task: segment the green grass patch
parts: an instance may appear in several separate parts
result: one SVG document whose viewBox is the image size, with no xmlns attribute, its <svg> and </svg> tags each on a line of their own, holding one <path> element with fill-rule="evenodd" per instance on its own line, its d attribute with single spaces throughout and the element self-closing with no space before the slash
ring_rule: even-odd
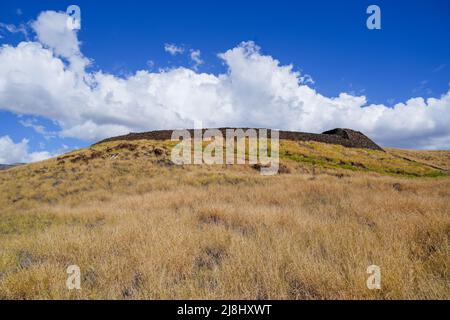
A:
<svg viewBox="0 0 450 320">
<path fill-rule="evenodd" d="M 0 235 L 23 234 L 27 234 L 35 232 L 39 232 L 43 231 L 49 227 L 56 222 L 56 218 L 54 215 L 46 214 L 8 214 L 0 216 Z"/>
</svg>

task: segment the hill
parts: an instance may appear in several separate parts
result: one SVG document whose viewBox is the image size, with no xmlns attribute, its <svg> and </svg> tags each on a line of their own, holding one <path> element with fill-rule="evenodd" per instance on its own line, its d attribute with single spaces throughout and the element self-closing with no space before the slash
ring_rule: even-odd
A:
<svg viewBox="0 0 450 320">
<path fill-rule="evenodd" d="M 0 164 L 0 170 L 5 170 L 15 167 L 20 166 L 25 164 L 19 163 L 16 164 Z"/>
<path fill-rule="evenodd" d="M 83 298 L 160 299 L 172 298 L 213 299 L 380 299 L 448 298 L 450 294 L 448 278 L 450 226 L 450 179 L 448 175 L 450 151 L 415 151 L 392 149 L 379 150 L 284 138 L 280 143 L 281 174 L 263 177 L 252 165 L 172 165 L 169 152 L 176 142 L 160 139 L 113 139 L 52 159 L 0 172 L 0 298 L 79 299 Z M 81 291 L 66 289 L 67 265 L 79 265 L 82 273 Z M 367 267 L 374 264 L 380 266 L 382 273 L 382 290 L 367 290 Z"/>
</svg>

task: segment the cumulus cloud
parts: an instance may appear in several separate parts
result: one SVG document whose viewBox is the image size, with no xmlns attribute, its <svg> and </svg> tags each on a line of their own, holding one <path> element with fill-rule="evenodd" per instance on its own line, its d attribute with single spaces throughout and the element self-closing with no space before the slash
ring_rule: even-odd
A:
<svg viewBox="0 0 450 320">
<path fill-rule="evenodd" d="M 6 164 L 21 163 L 34 162 L 44 160 L 50 158 L 52 155 L 48 152 L 45 151 L 41 152 L 36 152 L 28 153 L 28 140 L 24 139 L 18 143 L 14 143 L 12 139 L 8 136 L 4 136 L 0 138 L 0 164 Z"/>
<path fill-rule="evenodd" d="M 197 70 L 200 65 L 204 63 L 204 62 L 201 58 L 201 54 L 200 50 L 190 50 L 190 57 L 193 63 L 193 66 L 194 70 Z"/>
<path fill-rule="evenodd" d="M 77 29 L 67 27 L 68 16 L 64 13 L 60 13 L 52 11 L 45 11 L 40 14 L 37 20 L 32 23 L 31 26 L 35 32 L 38 40 L 45 47 L 51 49 L 56 56 L 67 60 L 71 69 L 78 74 L 82 74 L 85 68 L 90 62 L 80 51 L 80 43 L 77 36 Z"/>
<path fill-rule="evenodd" d="M 426 99 L 419 97 L 392 106 L 368 104 L 365 95 L 354 95 L 344 92 L 335 97 L 325 97 L 310 87 L 311 77 L 294 70 L 293 65 L 283 65 L 273 57 L 262 54 L 259 47 L 253 42 L 244 42 L 218 56 L 227 67 L 227 72 L 222 74 L 199 73 L 194 70 L 182 67 L 154 72 L 141 70 L 130 76 L 120 77 L 99 71 L 89 72 L 85 68 L 89 60 L 82 55 L 76 31 L 65 29 L 65 13 L 45 12 L 32 25 L 37 34 L 37 42 L 21 42 L 16 46 L 5 45 L 0 50 L 0 108 L 19 114 L 41 116 L 57 122 L 61 129 L 58 135 L 89 140 L 95 140 L 124 133 L 160 129 L 168 129 L 192 127 L 194 121 L 199 120 L 207 127 L 234 126 L 267 127 L 280 129 L 319 132 L 337 127 L 347 127 L 362 131 L 382 145 L 419 148 L 450 148 L 450 91 L 439 97 Z"/>
<path fill-rule="evenodd" d="M 166 43 L 164 46 L 164 50 L 169 53 L 169 54 L 173 56 L 178 54 L 182 54 L 184 52 L 184 48 L 179 46 L 177 46 L 174 44 Z"/>
</svg>

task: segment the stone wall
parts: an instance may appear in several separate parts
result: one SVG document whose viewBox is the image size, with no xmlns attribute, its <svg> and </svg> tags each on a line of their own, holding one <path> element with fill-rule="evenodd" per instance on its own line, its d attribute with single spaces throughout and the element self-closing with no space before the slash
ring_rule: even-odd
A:
<svg viewBox="0 0 450 320">
<path fill-rule="evenodd" d="M 346 147 L 355 148 L 362 148 L 382 151 L 383 149 L 366 136 L 360 132 L 349 129 L 344 129 L 338 128 L 333 130 L 327 131 L 321 134 L 317 134 L 291 131 L 279 131 L 279 135 L 280 139 L 298 141 L 315 141 L 325 143 L 341 145 Z M 132 140 L 170 140 L 172 135 L 173 130 L 161 130 L 159 131 L 155 131 L 139 133 L 132 133 L 125 135 L 106 139 L 99 142 L 97 144 L 105 142 L 123 140 L 131 141 Z M 225 132 L 227 128 L 221 128 L 219 129 L 225 137 Z M 193 128 L 189 130 L 192 138 L 193 136 Z M 247 130 L 249 128 L 242 128 L 243 130 Z"/>
</svg>

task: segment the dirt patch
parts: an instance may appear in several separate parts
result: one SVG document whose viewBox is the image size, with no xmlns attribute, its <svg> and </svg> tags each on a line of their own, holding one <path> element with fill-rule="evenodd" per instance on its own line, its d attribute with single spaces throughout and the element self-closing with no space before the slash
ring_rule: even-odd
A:
<svg viewBox="0 0 450 320">
<path fill-rule="evenodd" d="M 291 173 L 291 170 L 285 165 L 281 163 L 280 162 L 278 170 L 278 174 L 287 174 Z M 263 165 L 258 163 L 251 166 L 254 169 L 258 171 L 261 171 L 262 168 L 270 168 L 270 165 Z"/>
<path fill-rule="evenodd" d="M 132 280 L 129 286 L 122 287 L 121 294 L 124 299 L 129 299 L 136 295 L 142 288 L 144 283 L 144 278 L 142 273 L 137 271 L 134 275 Z"/>
<path fill-rule="evenodd" d="M 359 224 L 366 226 L 371 229 L 374 229 L 376 227 L 376 223 L 370 219 L 366 217 L 362 216 L 358 216 L 357 219 Z"/>
<path fill-rule="evenodd" d="M 56 159 L 58 165 L 63 165 L 66 161 L 70 161 L 72 163 L 83 163 L 88 164 L 91 160 L 98 159 L 105 159 L 107 158 L 112 159 L 116 159 L 119 155 L 116 151 L 129 151 L 134 152 L 133 154 L 136 159 L 139 155 L 136 151 L 138 147 L 137 145 L 129 143 L 121 143 L 116 146 L 112 147 L 108 147 L 105 152 L 101 151 L 97 151 L 95 150 L 88 153 L 73 154 L 59 157 Z"/>
<path fill-rule="evenodd" d="M 350 162 L 350 164 L 351 166 L 363 169 L 366 169 L 366 166 L 364 164 L 356 162 Z"/>
<path fill-rule="evenodd" d="M 219 266 L 222 262 L 228 255 L 225 247 L 221 246 L 208 246 L 202 250 L 201 255 L 196 259 L 195 264 L 196 269 L 212 269 L 215 267 Z"/>
<path fill-rule="evenodd" d="M 174 167 L 175 165 L 171 160 L 167 159 L 160 159 L 156 161 L 156 163 L 158 166 L 165 167 Z M 180 167 L 182 167 L 181 165 Z"/>
<path fill-rule="evenodd" d="M 224 222 L 223 216 L 222 215 L 219 211 L 215 210 L 204 210 L 206 211 L 201 211 L 198 216 L 199 222 L 203 224 L 219 224 Z"/>
<path fill-rule="evenodd" d="M 198 220 L 201 225 L 207 224 L 220 225 L 224 227 L 228 230 L 235 232 L 243 236 L 248 236 L 254 232 L 254 228 L 246 222 L 237 216 L 233 215 L 227 217 L 224 213 L 219 210 L 215 209 L 211 209 L 202 211 L 198 215 Z"/>
<path fill-rule="evenodd" d="M 153 151 L 156 156 L 161 156 L 165 155 L 165 150 L 160 148 L 154 148 L 154 150 Z"/>
<path fill-rule="evenodd" d="M 336 173 L 334 174 L 329 174 L 333 176 L 334 176 L 339 179 L 343 179 L 344 177 L 348 177 L 350 176 L 342 173 Z"/>
<path fill-rule="evenodd" d="M 18 267 L 21 269 L 26 269 L 35 264 L 39 263 L 39 259 L 33 255 L 33 254 L 28 251 L 24 250 L 22 250 L 18 252 Z"/>
<path fill-rule="evenodd" d="M 285 165 L 281 163 L 280 162 L 279 167 L 278 173 L 281 174 L 287 174 L 291 173 L 291 170 Z"/>
<path fill-rule="evenodd" d="M 82 285 L 86 285 L 88 287 L 93 288 L 97 286 L 98 284 L 98 279 L 99 277 L 96 271 L 92 268 L 90 268 L 90 269 L 83 273 L 82 274 Z"/>
<path fill-rule="evenodd" d="M 99 158 L 103 158 L 104 154 L 104 153 L 99 151 L 95 151 L 88 154 L 79 154 L 71 156 L 70 157 L 70 162 L 73 163 L 78 163 L 82 162 L 86 164 L 89 163 L 90 160 L 98 159 Z M 63 164 L 64 162 L 62 159 L 58 158 L 57 157 L 58 164 Z"/>
<path fill-rule="evenodd" d="M 313 300 L 320 299 L 320 295 L 313 285 L 297 278 L 292 278 L 288 280 L 289 293 L 289 297 L 294 300 Z"/>
<path fill-rule="evenodd" d="M 449 239 L 447 235 L 444 230 L 437 230 L 429 228 L 425 228 L 423 229 L 418 229 L 415 234 L 413 241 L 413 245 L 411 251 L 411 255 L 414 259 L 427 260 L 429 259 L 440 250 L 446 246 Z"/>
<path fill-rule="evenodd" d="M 98 217 L 100 218 L 96 218 L 94 221 L 86 223 L 85 226 L 86 228 L 91 229 L 97 228 L 102 226 L 106 224 L 106 219 L 102 217 Z"/>
<path fill-rule="evenodd" d="M 291 267 L 287 264 L 283 264 L 280 270 L 284 276 L 284 279 L 287 284 L 287 292 L 289 299 L 294 300 L 314 300 L 323 298 L 318 290 L 312 281 L 305 279 L 299 274 L 293 272 Z"/>
<path fill-rule="evenodd" d="M 128 143 L 121 143 L 117 145 L 116 146 L 107 148 L 106 151 L 107 152 L 109 153 L 120 150 L 126 150 L 133 151 L 137 150 L 138 146 L 134 144 Z"/>
</svg>

